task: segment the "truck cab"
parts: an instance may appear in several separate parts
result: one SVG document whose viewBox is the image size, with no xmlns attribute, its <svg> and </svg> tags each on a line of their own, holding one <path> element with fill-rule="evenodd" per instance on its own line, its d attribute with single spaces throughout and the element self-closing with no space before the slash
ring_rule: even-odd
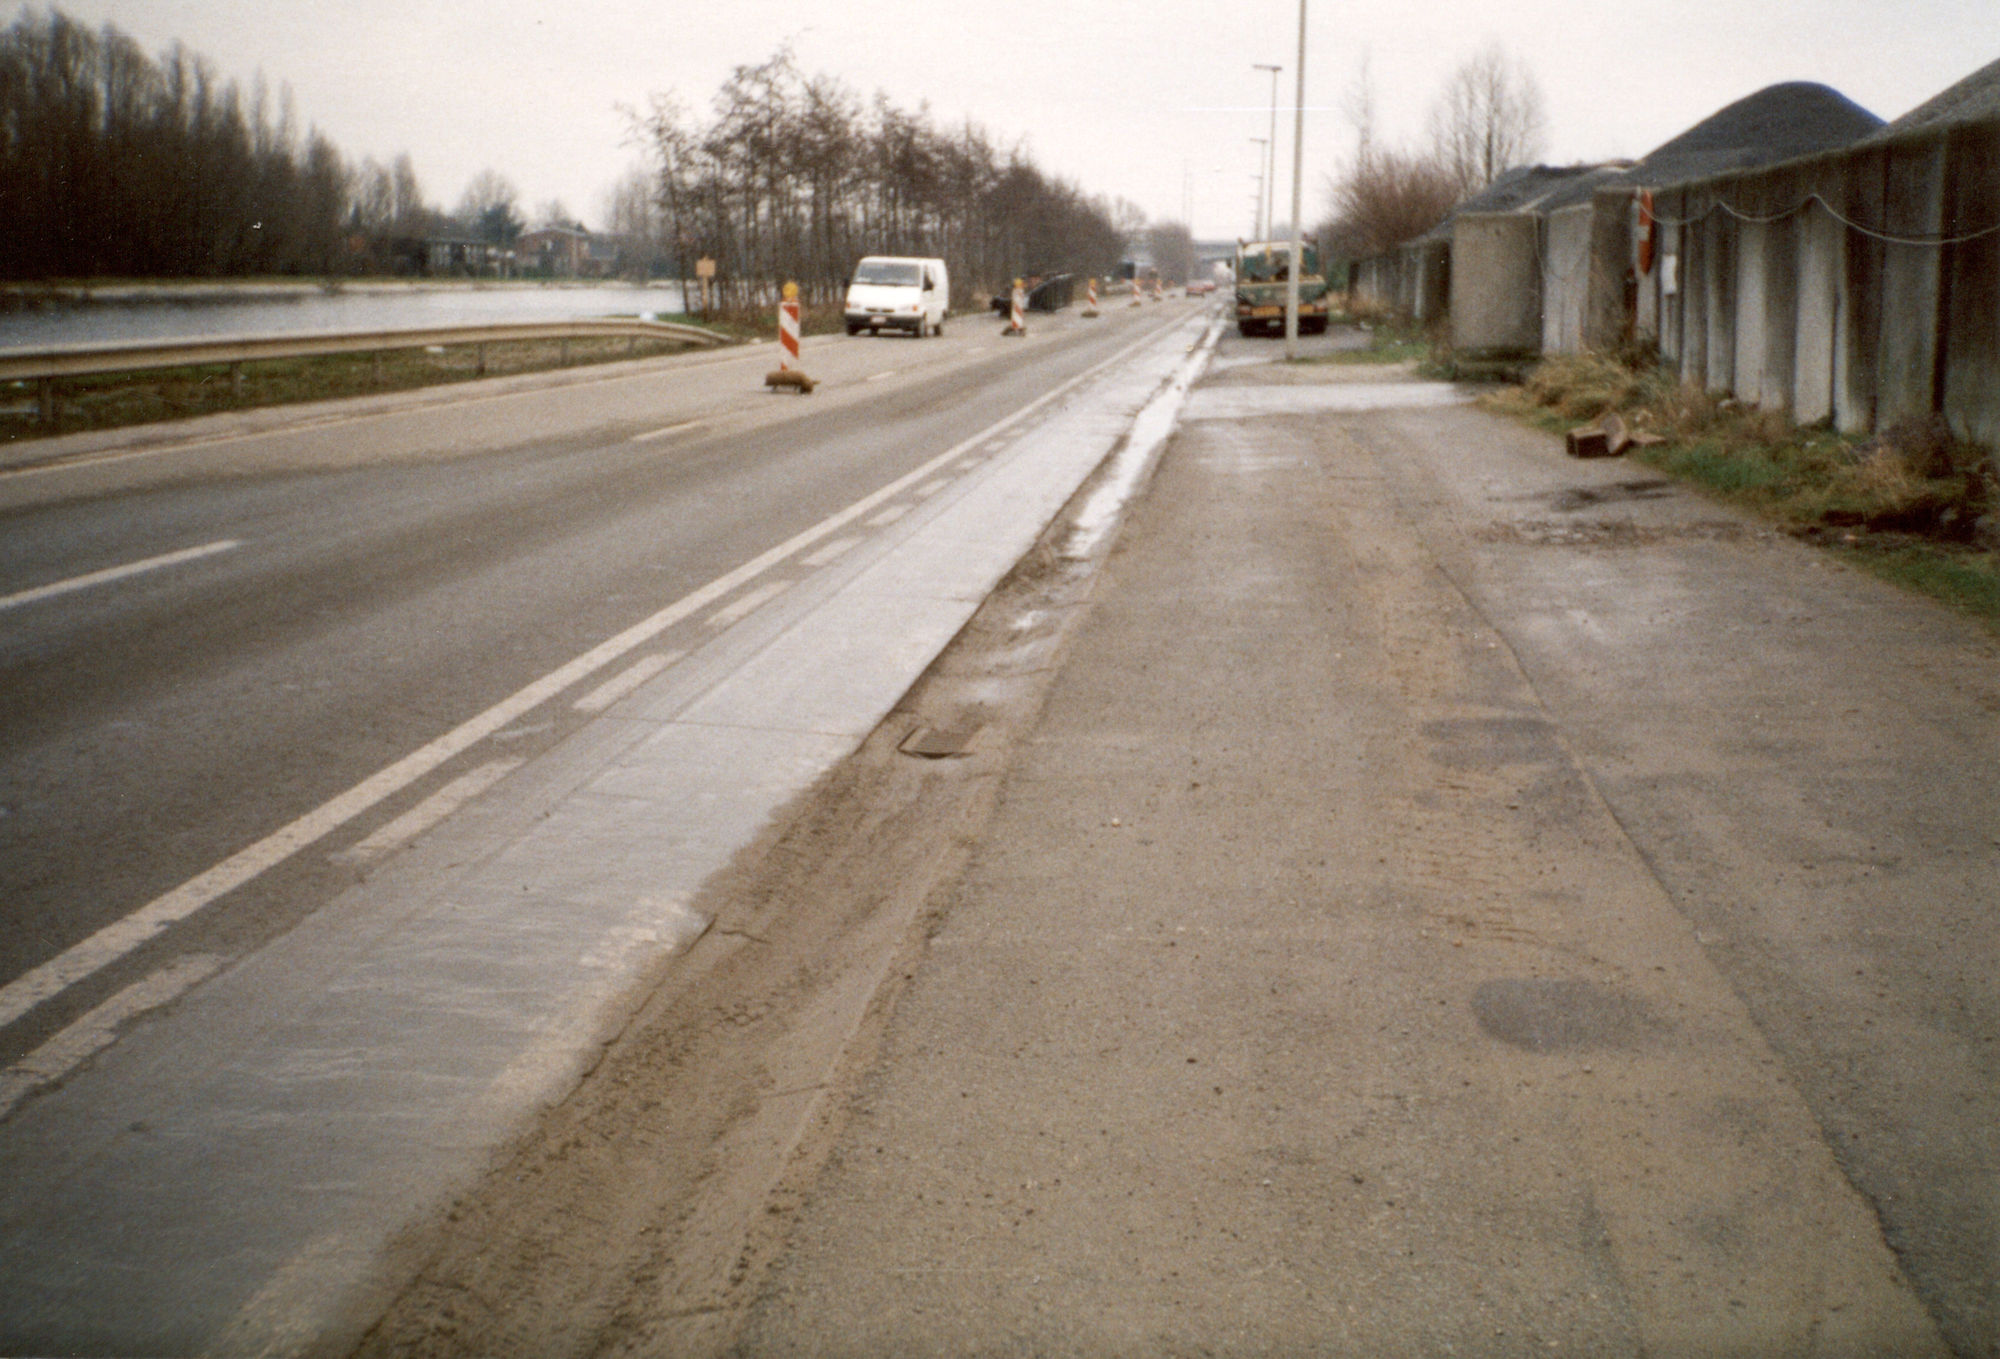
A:
<svg viewBox="0 0 2000 1359">
<path fill-rule="evenodd" d="M 1239 242 L 1235 263 L 1236 318 L 1240 334 L 1246 337 L 1256 333 L 1283 335 L 1291 259 L 1290 241 Z M 1299 334 L 1320 334 L 1326 332 L 1330 315 L 1330 301 L 1318 254 L 1309 242 L 1301 246 L 1302 266 L 1299 281 Z"/>
</svg>

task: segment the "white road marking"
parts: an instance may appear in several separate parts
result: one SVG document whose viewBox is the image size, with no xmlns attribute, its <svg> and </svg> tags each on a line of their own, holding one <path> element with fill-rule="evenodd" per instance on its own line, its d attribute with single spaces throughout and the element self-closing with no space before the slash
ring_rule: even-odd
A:
<svg viewBox="0 0 2000 1359">
<path fill-rule="evenodd" d="M 219 970 L 225 960 L 217 955 L 195 954 L 179 958 L 152 975 L 124 989 L 49 1039 L 0 1075 L 0 1117 L 4 1117 L 23 1097 L 67 1075 L 84 1061 L 116 1040 L 119 1027 L 139 1015 L 168 1004 Z"/>
<path fill-rule="evenodd" d="M 984 441 L 1022 422 L 1157 339 L 1167 326 L 1151 331 L 1022 408 L 824 520 L 674 602 L 255 843 L 0 987 L 0 1029 L 317 841 L 497 731 L 737 589 L 868 514 Z"/>
<path fill-rule="evenodd" d="M 515 757 L 488 762 L 457 778 L 407 812 L 386 824 L 348 850 L 334 857 L 346 863 L 366 863 L 382 857 L 411 842 L 525 763 L 525 758 Z"/>
<path fill-rule="evenodd" d="M 778 579 L 761 586 L 716 612 L 708 621 L 709 627 L 718 629 L 733 625 L 765 603 L 786 591 L 792 582 Z"/>
<path fill-rule="evenodd" d="M 13 608 L 114 581 L 228 552 L 242 546 L 241 541 L 231 538 L 94 572 L 9 595 L 0 598 L 0 610 Z"/>
<path fill-rule="evenodd" d="M 645 442 L 660 439 L 702 427 L 706 422 L 702 420 L 690 420 L 632 436 L 630 442 Z"/>
<path fill-rule="evenodd" d="M 679 650 L 647 656 L 575 702 L 574 709 L 583 712 L 602 712 L 680 659 L 684 653 Z"/>
<path fill-rule="evenodd" d="M 864 379 L 864 382 L 871 383 L 882 381 L 897 375 L 901 370 L 891 369 L 870 376 Z"/>
<path fill-rule="evenodd" d="M 912 507 L 908 505 L 890 506 L 867 521 L 868 527 L 881 528 L 894 523 L 909 513 Z"/>
<path fill-rule="evenodd" d="M 844 555 L 865 540 L 860 535 L 850 535 L 835 539 L 800 559 L 803 564 L 815 568 L 822 567 Z"/>
<path fill-rule="evenodd" d="M 928 499 L 944 489 L 951 484 L 951 477 L 935 479 L 914 489 L 912 493 L 913 498 L 920 500 Z"/>
</svg>

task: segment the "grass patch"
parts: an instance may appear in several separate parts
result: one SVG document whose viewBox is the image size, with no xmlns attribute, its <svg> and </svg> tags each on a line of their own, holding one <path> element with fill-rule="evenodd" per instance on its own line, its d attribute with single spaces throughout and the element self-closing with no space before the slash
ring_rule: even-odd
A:
<svg viewBox="0 0 2000 1359">
<path fill-rule="evenodd" d="M 51 426 L 40 421 L 36 385 L 30 381 L 0 385 L 0 442 L 9 443 L 61 434 L 189 418 L 215 413 L 403 391 L 472 380 L 683 352 L 690 344 L 674 340 L 603 338 L 485 344 L 483 374 L 478 347 L 469 345 L 258 361 L 241 365 L 240 381 L 233 379 L 229 365 L 208 365 L 61 379 L 56 423 Z"/>
<path fill-rule="evenodd" d="M 1484 397 L 1485 404 L 1557 433 L 1617 412 L 1630 427 L 1662 435 L 1665 443 L 1631 450 L 1628 456 L 1757 513 L 1797 536 L 1822 544 L 1863 569 L 2000 626 L 2000 473 L 1988 451 L 1954 437 L 1941 420 L 1907 423 L 1864 439 L 1820 428 L 1799 429 L 1778 413 L 1744 408 L 1679 381 L 1677 375 L 1654 363 L 1622 362 L 1602 355 L 1551 359 L 1537 366 L 1520 386 Z"/>
</svg>

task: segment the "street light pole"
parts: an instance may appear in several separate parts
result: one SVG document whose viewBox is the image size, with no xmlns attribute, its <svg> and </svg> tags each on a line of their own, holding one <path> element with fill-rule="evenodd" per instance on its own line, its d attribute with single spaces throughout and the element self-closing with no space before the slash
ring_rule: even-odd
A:
<svg viewBox="0 0 2000 1359">
<path fill-rule="evenodd" d="M 1298 45 L 1296 68 L 1295 124 L 1294 131 L 1294 160 L 1292 176 L 1292 223 L 1290 261 L 1286 294 L 1285 357 L 1288 362 L 1295 358 L 1298 329 L 1299 295 L 1303 239 L 1302 222 L 1303 120 L 1305 89 L 1305 64 L 1307 33 L 1307 0 L 1299 0 Z"/>
<path fill-rule="evenodd" d="M 1276 111 L 1278 76 L 1282 69 L 1279 65 L 1256 63 L 1253 68 L 1271 73 L 1270 129 L 1266 147 L 1268 171 L 1264 178 L 1265 202 L 1259 205 L 1263 218 L 1258 229 L 1259 239 L 1268 240 L 1274 224 L 1272 206 L 1275 202 Z"/>
<path fill-rule="evenodd" d="M 1266 139 L 1250 138 L 1251 142 L 1260 146 L 1259 167 L 1257 175 L 1257 196 L 1253 208 L 1253 234 L 1255 239 L 1260 241 L 1268 239 L 1264 216 L 1266 191 L 1270 186 L 1267 164 L 1269 143 Z"/>
</svg>

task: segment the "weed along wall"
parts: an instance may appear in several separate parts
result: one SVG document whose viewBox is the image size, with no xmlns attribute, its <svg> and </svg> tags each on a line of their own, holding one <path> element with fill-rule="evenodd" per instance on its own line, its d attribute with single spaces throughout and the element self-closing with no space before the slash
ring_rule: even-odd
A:
<svg viewBox="0 0 2000 1359">
<path fill-rule="evenodd" d="M 1651 271 L 1637 271 L 1631 323 L 1685 379 L 1764 408 L 1789 411 L 1801 424 L 1829 420 L 1845 432 L 1869 432 L 1941 413 L 1959 436 L 2000 449 L 2000 118 L 1963 124 L 1762 170 L 1655 189 L 1659 251 Z M 1545 320 L 1545 336 L 1566 351 L 1586 328 Z M 1592 215 L 1615 212 L 1600 194 Z"/>
</svg>

